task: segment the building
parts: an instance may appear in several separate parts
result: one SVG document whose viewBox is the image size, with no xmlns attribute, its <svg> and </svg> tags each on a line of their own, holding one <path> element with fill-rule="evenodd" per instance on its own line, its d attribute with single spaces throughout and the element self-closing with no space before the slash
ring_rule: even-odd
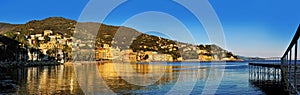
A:
<svg viewBox="0 0 300 95">
<path fill-rule="evenodd" d="M 44 36 L 48 36 L 52 34 L 54 32 L 51 30 L 44 30 Z"/>
<path fill-rule="evenodd" d="M 212 61 L 214 59 L 212 57 L 207 55 L 201 54 L 199 56 L 199 60 L 202 61 Z"/>
<path fill-rule="evenodd" d="M 35 34 L 35 37 L 42 37 L 42 34 Z"/>
<path fill-rule="evenodd" d="M 96 51 L 96 60 L 110 60 L 118 58 L 118 56 L 120 53 L 120 49 L 118 48 L 115 49 L 111 47 L 110 48 L 108 44 L 104 44 L 103 47 L 104 48 L 98 48 Z"/>
<path fill-rule="evenodd" d="M 203 54 L 210 53 L 206 50 L 197 49 L 197 53 L 199 54 Z"/>
<path fill-rule="evenodd" d="M 136 62 L 137 60 L 137 54 L 135 51 L 134 53 L 132 49 L 126 49 L 128 50 L 124 50 L 120 52 L 120 57 L 118 58 L 120 58 L 122 62 Z"/>
<path fill-rule="evenodd" d="M 51 35 L 47 37 L 51 38 L 50 39 L 50 43 L 56 43 L 56 36 Z"/>
<path fill-rule="evenodd" d="M 169 54 L 155 54 L 151 55 L 153 56 L 152 60 L 149 61 L 173 61 L 173 57 Z"/>
</svg>

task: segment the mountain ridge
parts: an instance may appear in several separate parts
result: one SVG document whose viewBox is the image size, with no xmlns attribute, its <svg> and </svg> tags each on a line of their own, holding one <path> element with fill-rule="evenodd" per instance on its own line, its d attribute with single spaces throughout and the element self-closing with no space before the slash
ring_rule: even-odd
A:
<svg viewBox="0 0 300 95">
<path fill-rule="evenodd" d="M 25 44 L 28 44 L 26 37 L 35 34 L 42 34 L 46 30 L 51 30 L 55 34 L 59 34 L 66 37 L 73 37 L 75 33 L 77 35 L 75 36 L 83 41 L 87 41 L 91 40 L 96 36 L 95 46 L 97 46 L 93 48 L 102 47 L 105 43 L 113 47 L 118 47 L 122 49 L 132 49 L 137 52 L 142 51 L 155 51 L 166 54 L 171 54 L 175 58 L 183 57 L 184 58 L 194 59 L 198 59 L 199 52 L 197 50 L 201 48 L 207 50 L 203 54 L 206 56 L 212 56 L 217 54 L 216 50 L 217 51 L 221 51 L 228 57 L 232 56 L 237 59 L 236 55 L 229 52 L 216 45 L 210 45 L 204 46 L 198 45 L 194 45 L 182 42 L 175 41 L 168 39 L 146 34 L 143 33 L 131 28 L 124 26 L 119 26 L 107 25 L 102 23 L 92 22 L 78 22 L 74 20 L 68 19 L 61 17 L 51 17 L 41 20 L 33 20 L 28 22 L 24 24 L 16 24 L 18 25 L 10 24 L 2 24 L 7 27 L 0 27 L 0 33 L 12 39 L 14 39 Z M 100 26 L 100 30 L 96 28 Z M 92 35 L 96 33 L 98 35 Z M 35 45 L 39 47 L 39 44 Z M 220 59 L 224 57 L 218 58 Z"/>
</svg>

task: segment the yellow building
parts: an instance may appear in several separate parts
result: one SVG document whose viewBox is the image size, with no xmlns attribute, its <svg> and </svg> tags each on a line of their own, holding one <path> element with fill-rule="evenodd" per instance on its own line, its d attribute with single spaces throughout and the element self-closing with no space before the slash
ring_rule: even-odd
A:
<svg viewBox="0 0 300 95">
<path fill-rule="evenodd" d="M 101 48 L 97 50 L 96 53 L 96 60 L 105 60 L 112 59 L 112 55 L 113 56 L 110 50 L 108 49 Z"/>
<path fill-rule="evenodd" d="M 197 49 L 197 53 L 200 54 L 201 54 L 210 53 L 206 50 Z"/>
<path fill-rule="evenodd" d="M 53 33 L 53 31 L 49 30 L 44 30 L 44 36 L 47 36 Z"/>
<path fill-rule="evenodd" d="M 177 61 L 183 61 L 183 59 L 184 58 L 181 57 L 177 58 Z"/>
<path fill-rule="evenodd" d="M 50 43 L 56 43 L 56 36 L 48 36 L 50 39 Z"/>
<path fill-rule="evenodd" d="M 199 60 L 202 61 L 212 61 L 214 59 L 210 56 L 208 56 L 206 55 L 200 54 L 199 56 Z"/>
<path fill-rule="evenodd" d="M 116 59 L 119 54 L 120 50 L 121 49 L 116 48 L 118 49 L 114 49 L 110 47 L 108 46 L 110 45 L 104 44 L 104 48 L 100 48 L 96 50 L 96 60 L 109 60 Z"/>
<path fill-rule="evenodd" d="M 173 57 L 171 55 L 167 54 L 156 54 L 152 55 L 153 57 L 153 59 L 149 61 L 173 61 Z"/>
</svg>

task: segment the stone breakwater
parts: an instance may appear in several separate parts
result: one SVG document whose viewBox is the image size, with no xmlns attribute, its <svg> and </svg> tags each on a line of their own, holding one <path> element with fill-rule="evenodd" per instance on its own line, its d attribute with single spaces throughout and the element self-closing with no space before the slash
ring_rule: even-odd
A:
<svg viewBox="0 0 300 95">
<path fill-rule="evenodd" d="M 5 69 L 13 68 L 28 67 L 43 66 L 50 66 L 55 65 L 59 65 L 62 63 L 56 62 L 45 61 L 39 62 L 18 62 L 14 61 L 16 62 L 0 62 L 0 68 L 5 68 L 3 69 L 7 68 Z"/>
</svg>

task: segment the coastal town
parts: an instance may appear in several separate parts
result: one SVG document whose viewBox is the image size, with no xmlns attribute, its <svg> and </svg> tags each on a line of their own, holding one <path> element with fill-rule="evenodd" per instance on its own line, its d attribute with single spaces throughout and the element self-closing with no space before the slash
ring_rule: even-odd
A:
<svg viewBox="0 0 300 95">
<path fill-rule="evenodd" d="M 106 61 L 112 60 L 120 62 L 147 62 L 151 61 L 156 62 L 188 61 L 241 61 L 237 56 L 221 48 L 216 45 L 195 45 L 179 42 L 174 41 L 167 39 L 150 35 L 141 34 L 140 38 L 131 38 L 127 36 L 121 37 L 124 39 L 132 39 L 133 41 L 132 45 L 125 47 L 121 45 L 127 42 L 119 42 L 111 40 L 106 39 L 114 39 L 112 34 L 110 35 L 104 31 L 104 36 L 100 36 L 99 39 L 102 42 L 97 43 L 97 39 L 95 45 L 95 40 L 91 39 L 76 39 L 71 35 L 77 32 L 88 31 L 86 30 L 82 30 L 76 31 L 75 26 L 75 22 L 68 22 L 61 31 L 56 31 L 53 27 L 47 28 L 38 29 L 30 26 L 32 28 L 22 28 L 18 30 L 16 28 L 12 31 L 5 32 L 0 38 L 0 49 L 3 53 L 0 59 L 1 62 L 24 61 L 24 62 L 39 61 L 50 61 L 54 62 L 63 63 L 73 60 L 78 60 L 83 61 L 87 60 Z M 62 20 L 61 22 L 67 20 L 63 18 L 49 18 L 53 22 L 54 19 Z M 87 33 L 81 33 L 88 38 L 92 35 Z M 33 23 L 38 23 L 43 21 L 35 22 Z M 107 29 L 111 29 L 109 25 Z M 111 30 L 113 30 L 114 26 Z M 102 33 L 102 31 L 98 33 Z"/>
<path fill-rule="evenodd" d="M 109 95 L 195 95 L 300 95 L 300 52 L 299 48 L 300 28 L 300 15 L 299 8 L 300 0 L 214 0 L 2 0 L 0 8 L 1 13 L 0 20 L 0 95 L 97 95 L 101 94 Z"/>
</svg>

